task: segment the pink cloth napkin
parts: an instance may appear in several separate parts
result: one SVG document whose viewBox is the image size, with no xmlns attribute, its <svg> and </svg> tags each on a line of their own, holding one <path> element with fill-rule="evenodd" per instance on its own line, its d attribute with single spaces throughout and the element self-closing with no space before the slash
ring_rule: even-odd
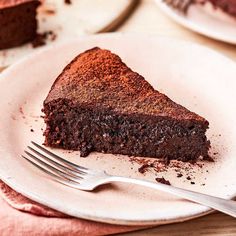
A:
<svg viewBox="0 0 236 236">
<path fill-rule="evenodd" d="M 126 232 L 132 231 L 145 228 L 146 227 L 134 226 L 122 226 L 102 223 L 80 219 L 71 217 L 35 202 L 27 198 L 13 190 L 0 180 L 0 235 L 3 236 L 15 235 L 13 236 L 24 235 L 31 235 L 35 236 L 42 235 L 66 235 L 75 236 L 84 235 L 82 236 L 91 235 L 105 235 Z"/>
</svg>

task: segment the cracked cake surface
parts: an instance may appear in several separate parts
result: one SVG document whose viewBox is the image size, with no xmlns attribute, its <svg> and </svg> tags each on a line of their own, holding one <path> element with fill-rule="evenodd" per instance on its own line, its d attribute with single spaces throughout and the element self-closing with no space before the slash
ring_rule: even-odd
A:
<svg viewBox="0 0 236 236">
<path fill-rule="evenodd" d="M 165 95 L 157 91 L 140 75 L 132 70 L 124 64 L 119 56 L 108 51 L 96 47 L 78 55 L 63 71 L 54 82 L 48 95 L 44 102 L 44 106 L 45 120 L 47 127 L 44 133 L 45 137 L 45 144 L 49 146 L 77 150 L 81 150 L 81 156 L 86 156 L 92 151 L 130 155 L 162 158 L 169 159 L 176 159 L 186 161 L 196 160 L 199 156 L 207 157 L 210 144 L 206 137 L 205 133 L 208 127 L 208 121 L 202 117 L 188 110 L 182 106 L 174 102 Z"/>
</svg>

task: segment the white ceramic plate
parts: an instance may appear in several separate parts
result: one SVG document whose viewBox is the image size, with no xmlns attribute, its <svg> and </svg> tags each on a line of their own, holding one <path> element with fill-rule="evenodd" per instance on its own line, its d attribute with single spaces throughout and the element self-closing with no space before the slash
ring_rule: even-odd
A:
<svg viewBox="0 0 236 236">
<path fill-rule="evenodd" d="M 43 143 L 42 130 L 44 126 L 43 121 L 40 117 L 42 104 L 54 80 L 64 67 L 78 54 L 92 47 L 97 46 L 109 49 L 121 56 L 125 63 L 135 70 L 141 73 L 154 87 L 167 94 L 170 98 L 205 117 L 209 120 L 210 124 L 208 135 L 212 144 L 212 152 L 217 153 L 215 163 L 207 163 L 201 168 L 196 166 L 189 170 L 183 171 L 183 178 L 177 178 L 175 170 L 171 168 L 162 173 L 149 172 L 144 175 L 137 171 L 140 165 L 130 162 L 130 157 L 97 153 L 92 153 L 86 158 L 79 158 L 79 152 L 69 152 L 54 149 L 55 152 L 74 162 L 91 168 L 105 170 L 109 173 L 135 177 L 154 181 L 155 177 L 165 177 L 174 185 L 225 198 L 230 198 L 236 195 L 236 144 L 236 128 L 235 124 L 236 110 L 235 102 L 236 98 L 235 90 L 236 86 L 236 66 L 232 61 L 204 47 L 180 41 L 176 41 L 165 38 L 149 37 L 139 35 L 105 34 L 96 36 L 84 37 L 70 42 L 49 47 L 25 59 L 4 71 L 0 77 L 0 99 L 1 103 L 0 130 L 0 177 L 13 188 L 28 197 L 45 205 L 73 216 L 99 221 L 120 224 L 134 225 L 163 224 L 185 220 L 209 213 L 209 208 L 177 198 L 167 194 L 132 185 L 122 184 L 114 184 L 111 188 L 106 187 L 94 192 L 84 192 L 69 188 L 52 181 L 19 156 L 31 140 Z M 186 178 L 190 173 L 195 184 L 191 185 Z"/>
<path fill-rule="evenodd" d="M 221 10 L 213 8 L 211 4 L 199 5 L 194 5 L 190 6 L 187 14 L 185 15 L 175 10 L 167 5 L 161 0 L 155 0 L 160 9 L 167 15 L 175 21 L 185 27 L 199 33 L 211 38 L 225 42 L 229 43 L 236 44 L 236 19 L 228 15 Z"/>
<path fill-rule="evenodd" d="M 47 44 L 50 44 L 78 37 L 82 35 L 95 33 L 103 31 L 104 32 L 109 30 L 119 24 L 127 15 L 136 3 L 136 0 L 112 0 L 114 1 L 106 0 L 72 0 L 72 5 L 66 5 L 63 0 L 42 0 L 43 4 L 39 7 L 37 16 L 38 18 L 39 27 L 38 31 L 41 33 L 48 31 L 53 31 L 56 35 L 56 41 L 47 40 Z M 0 50 L 0 67 L 8 66 L 16 62 L 23 57 L 39 49 L 37 48 L 32 48 L 31 44 L 26 44 L 22 46 L 5 50 Z"/>
</svg>

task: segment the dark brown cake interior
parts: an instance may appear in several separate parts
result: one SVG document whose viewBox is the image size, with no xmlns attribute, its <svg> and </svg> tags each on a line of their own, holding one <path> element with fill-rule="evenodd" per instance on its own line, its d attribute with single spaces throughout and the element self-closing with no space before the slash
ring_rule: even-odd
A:
<svg viewBox="0 0 236 236">
<path fill-rule="evenodd" d="M 8 1 L 4 0 L 0 0 L 0 49 L 3 49 L 18 46 L 30 41 L 31 41 L 35 38 L 37 29 L 36 10 L 40 2 L 36 0 L 14 0 L 16 1 L 10 0 Z"/>
<path fill-rule="evenodd" d="M 85 156 L 91 151 L 95 151 L 140 156 L 156 157 L 168 159 L 177 159 L 186 161 L 191 160 L 196 160 L 199 156 L 208 157 L 207 153 L 210 145 L 205 135 L 208 123 L 205 119 L 175 103 L 163 94 L 157 91 L 140 75 L 134 72 L 123 63 L 119 57 L 107 50 L 102 50 L 98 48 L 94 48 L 81 54 L 72 61 L 64 70 L 54 83 L 44 103 L 45 121 L 47 125 L 45 144 L 50 146 L 76 150 L 81 150 L 81 155 Z"/>
</svg>

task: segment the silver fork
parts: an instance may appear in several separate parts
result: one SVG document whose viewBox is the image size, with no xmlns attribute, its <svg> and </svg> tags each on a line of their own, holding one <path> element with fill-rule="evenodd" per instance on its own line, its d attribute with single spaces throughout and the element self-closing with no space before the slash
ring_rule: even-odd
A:
<svg viewBox="0 0 236 236">
<path fill-rule="evenodd" d="M 54 180 L 58 182 L 67 186 L 81 190 L 90 191 L 101 185 L 113 182 L 122 182 L 140 185 L 162 191 L 166 192 L 191 201 L 210 207 L 214 209 L 225 213 L 234 217 L 236 217 L 236 201 L 228 200 L 180 188 L 159 183 L 137 179 L 124 177 L 120 176 L 112 176 L 108 174 L 104 171 L 94 170 L 84 167 L 75 164 L 66 160 L 51 152 L 42 146 L 34 142 L 30 142 L 34 145 L 28 146 L 28 149 L 24 151 L 26 155 L 22 155 L 22 157 L 41 170 L 50 176 Z"/>
<path fill-rule="evenodd" d="M 194 0 L 163 0 L 164 2 L 173 8 L 174 8 L 180 11 L 181 12 L 186 13 L 190 5 L 196 1 Z"/>
</svg>

